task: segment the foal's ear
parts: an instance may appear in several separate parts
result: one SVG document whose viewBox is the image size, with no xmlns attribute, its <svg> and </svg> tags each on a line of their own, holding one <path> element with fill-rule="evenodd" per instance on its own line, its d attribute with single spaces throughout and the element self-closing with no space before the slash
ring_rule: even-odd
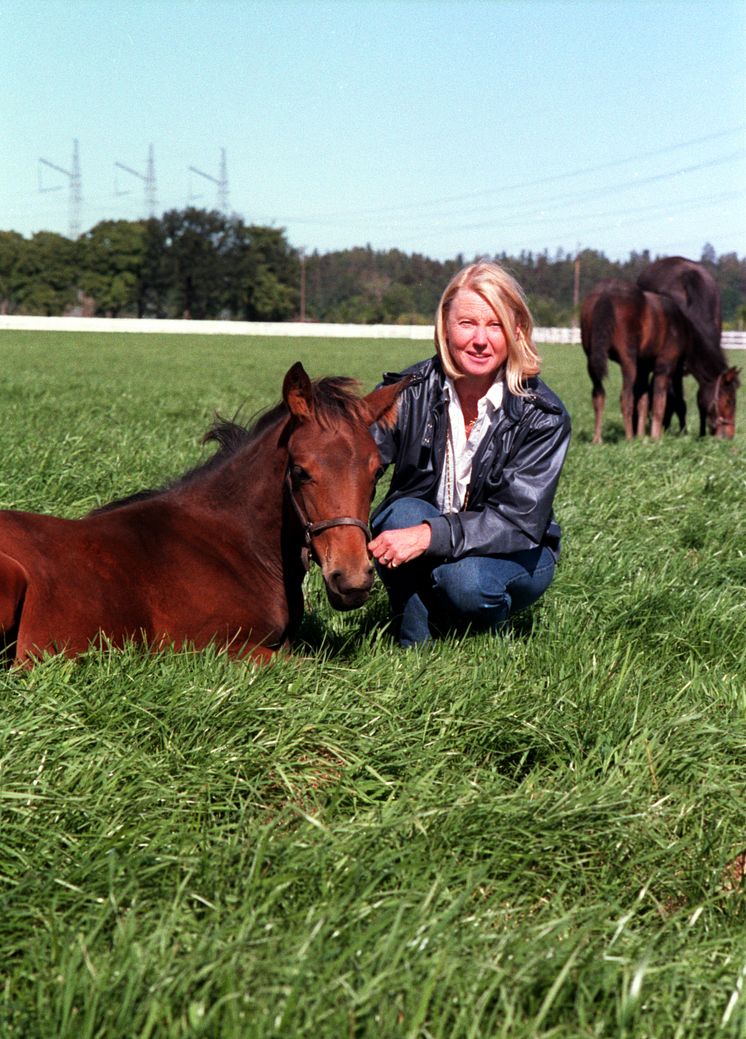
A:
<svg viewBox="0 0 746 1039">
<path fill-rule="evenodd" d="M 284 379 L 282 393 L 283 399 L 290 412 L 296 419 L 303 421 L 311 418 L 311 411 L 312 389 L 311 380 L 300 362 L 296 362 L 287 372 Z"/>
<path fill-rule="evenodd" d="M 385 428 L 394 424 L 396 418 L 398 403 L 398 396 L 409 383 L 410 379 L 406 378 L 395 383 L 379 387 L 363 398 L 363 403 L 365 404 L 368 416 L 368 424 L 378 423 Z"/>
<path fill-rule="evenodd" d="M 723 381 L 732 383 L 736 389 L 740 387 L 740 379 L 739 377 L 741 369 L 735 366 L 733 366 L 726 371 L 723 375 Z"/>
</svg>

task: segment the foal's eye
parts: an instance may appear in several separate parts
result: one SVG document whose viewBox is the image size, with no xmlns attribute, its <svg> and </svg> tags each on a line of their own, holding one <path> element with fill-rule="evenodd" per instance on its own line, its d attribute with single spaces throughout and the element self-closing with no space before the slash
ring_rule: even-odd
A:
<svg viewBox="0 0 746 1039">
<path fill-rule="evenodd" d="M 293 483 L 296 487 L 311 481 L 312 477 L 304 468 L 298 465 L 293 465 L 291 469 L 291 475 Z"/>
</svg>

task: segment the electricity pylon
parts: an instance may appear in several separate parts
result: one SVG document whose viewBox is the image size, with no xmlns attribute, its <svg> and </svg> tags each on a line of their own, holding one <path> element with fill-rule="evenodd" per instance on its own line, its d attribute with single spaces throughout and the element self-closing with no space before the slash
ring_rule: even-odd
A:
<svg viewBox="0 0 746 1039">
<path fill-rule="evenodd" d="M 225 148 L 221 148 L 220 172 L 217 178 L 193 166 L 189 166 L 187 169 L 218 185 L 218 207 L 223 213 L 228 214 L 228 184 L 226 154 Z"/>
<path fill-rule="evenodd" d="M 82 193 L 82 182 L 79 157 L 79 141 L 75 138 L 73 145 L 72 170 L 67 170 L 43 158 L 39 158 L 39 163 L 60 173 L 69 178 L 69 237 L 74 240 L 79 236 L 81 223 Z M 57 190 L 59 187 L 43 187 L 41 180 L 41 169 L 39 175 L 39 191 L 46 191 Z"/>
<path fill-rule="evenodd" d="M 143 174 L 120 162 L 115 162 L 114 166 L 136 177 L 144 182 L 145 186 L 145 207 L 150 217 L 156 216 L 157 202 L 156 183 L 153 145 L 149 145 L 147 168 L 147 173 Z M 124 194 L 127 192 L 122 192 L 116 191 L 117 194 Z"/>
</svg>

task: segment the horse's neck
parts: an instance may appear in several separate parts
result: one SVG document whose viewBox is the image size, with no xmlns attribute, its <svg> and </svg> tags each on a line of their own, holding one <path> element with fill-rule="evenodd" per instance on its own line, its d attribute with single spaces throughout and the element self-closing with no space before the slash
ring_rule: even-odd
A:
<svg viewBox="0 0 746 1039">
<path fill-rule="evenodd" d="M 728 367 L 727 359 L 721 347 L 708 346 L 704 337 L 699 336 L 692 343 L 688 359 L 688 368 L 698 382 L 714 382 Z"/>
<path fill-rule="evenodd" d="M 221 488 L 230 488 L 228 493 L 223 492 L 226 510 L 245 507 L 255 515 L 265 517 L 271 514 L 276 518 L 278 530 L 283 507 L 285 475 L 288 463 L 288 450 L 279 443 L 281 423 L 270 428 L 253 442 L 240 449 L 220 465 L 213 476 L 212 501 L 221 499 Z"/>
</svg>

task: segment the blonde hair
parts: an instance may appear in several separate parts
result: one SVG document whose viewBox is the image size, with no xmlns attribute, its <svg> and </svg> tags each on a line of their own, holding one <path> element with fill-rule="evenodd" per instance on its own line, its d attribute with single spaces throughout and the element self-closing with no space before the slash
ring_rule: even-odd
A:
<svg viewBox="0 0 746 1039">
<path fill-rule="evenodd" d="M 435 346 L 445 373 L 454 380 L 464 376 L 454 365 L 448 345 L 447 326 L 448 309 L 456 293 L 463 288 L 477 292 L 493 310 L 503 325 L 508 349 L 505 375 L 508 388 L 513 395 L 525 395 L 525 380 L 539 373 L 541 363 L 533 341 L 533 321 L 523 292 L 515 279 L 497 263 L 481 261 L 463 267 L 449 282 L 438 305 L 435 323 Z"/>
</svg>

